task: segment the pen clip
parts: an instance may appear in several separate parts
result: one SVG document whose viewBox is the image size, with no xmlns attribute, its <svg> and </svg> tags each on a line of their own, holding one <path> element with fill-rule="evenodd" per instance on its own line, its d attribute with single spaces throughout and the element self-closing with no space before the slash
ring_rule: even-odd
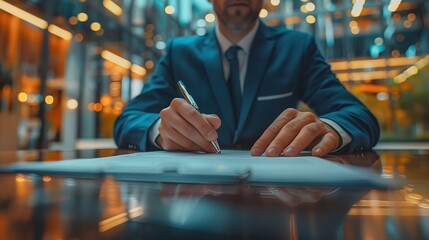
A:
<svg viewBox="0 0 429 240">
<path fill-rule="evenodd" d="M 178 83 L 179 89 L 187 102 L 192 105 L 195 109 L 199 111 L 199 108 L 197 104 L 191 95 L 190 95 L 182 81 L 179 80 Z"/>
</svg>

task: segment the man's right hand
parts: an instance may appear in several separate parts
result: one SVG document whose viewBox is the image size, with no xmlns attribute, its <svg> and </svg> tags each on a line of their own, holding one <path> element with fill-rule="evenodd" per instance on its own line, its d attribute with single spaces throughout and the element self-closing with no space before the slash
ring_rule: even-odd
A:
<svg viewBox="0 0 429 240">
<path fill-rule="evenodd" d="M 209 142 L 217 140 L 218 136 L 216 130 L 221 126 L 221 119 L 216 115 L 211 115 L 201 114 L 191 105 L 181 98 L 174 98 L 168 107 L 163 109 L 160 113 L 160 124 L 158 128 L 159 135 L 156 139 L 156 143 L 163 149 L 169 151 L 201 151 L 215 153 L 217 152 Z"/>
</svg>

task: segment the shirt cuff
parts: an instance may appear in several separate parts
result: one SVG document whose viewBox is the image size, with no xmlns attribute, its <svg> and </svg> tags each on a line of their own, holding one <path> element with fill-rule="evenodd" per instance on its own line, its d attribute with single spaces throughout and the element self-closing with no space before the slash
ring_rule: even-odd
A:
<svg viewBox="0 0 429 240">
<path fill-rule="evenodd" d="M 341 149 L 347 145 L 352 141 L 352 137 L 338 124 L 330 119 L 320 118 L 320 120 L 326 124 L 327 124 L 332 128 L 339 134 L 342 141 L 341 145 L 334 150 L 335 151 L 337 151 Z"/>
<path fill-rule="evenodd" d="M 156 143 L 156 139 L 159 135 L 158 126 L 159 128 L 160 122 L 161 120 L 159 119 L 150 127 L 149 132 L 149 139 L 154 146 L 160 149 L 163 149 Z"/>
</svg>

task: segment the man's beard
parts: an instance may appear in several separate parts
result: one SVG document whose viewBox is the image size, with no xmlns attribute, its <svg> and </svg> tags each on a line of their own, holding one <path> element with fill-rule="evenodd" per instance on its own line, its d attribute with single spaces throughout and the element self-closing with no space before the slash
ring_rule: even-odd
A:
<svg viewBox="0 0 429 240">
<path fill-rule="evenodd" d="M 247 28 L 255 22 L 258 18 L 258 14 L 255 14 L 250 8 L 248 12 L 245 12 L 240 10 L 236 10 L 232 15 L 228 13 L 227 8 L 219 17 L 218 15 L 219 21 L 221 21 L 223 25 L 232 30 L 242 30 Z"/>
</svg>

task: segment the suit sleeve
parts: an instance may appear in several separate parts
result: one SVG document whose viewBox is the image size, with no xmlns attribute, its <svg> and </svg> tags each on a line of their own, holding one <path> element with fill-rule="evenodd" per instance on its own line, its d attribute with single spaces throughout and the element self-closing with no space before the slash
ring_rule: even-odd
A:
<svg viewBox="0 0 429 240">
<path fill-rule="evenodd" d="M 301 91 L 303 101 L 307 103 L 315 112 L 321 118 L 329 119 L 339 124 L 352 137 L 352 141 L 348 145 L 341 149 L 340 153 L 348 153 L 359 150 L 370 149 L 378 142 L 380 131 L 377 119 L 375 117 L 363 103 L 359 101 L 356 97 L 346 90 L 344 86 L 339 81 L 331 70 L 329 65 L 322 56 L 317 47 L 313 37 L 308 37 L 303 59 L 301 65 Z"/>
<path fill-rule="evenodd" d="M 172 42 L 170 42 L 167 48 L 167 52 L 160 60 L 155 71 L 147 83 L 145 83 L 141 93 L 135 98 L 130 101 L 121 114 L 116 120 L 114 127 L 114 139 L 119 148 L 136 149 L 136 150 L 145 151 L 158 150 L 156 146 L 149 140 L 149 130 L 154 123 L 159 119 L 159 112 L 170 104 L 171 100 L 177 97 L 177 91 L 171 68 Z"/>
</svg>

